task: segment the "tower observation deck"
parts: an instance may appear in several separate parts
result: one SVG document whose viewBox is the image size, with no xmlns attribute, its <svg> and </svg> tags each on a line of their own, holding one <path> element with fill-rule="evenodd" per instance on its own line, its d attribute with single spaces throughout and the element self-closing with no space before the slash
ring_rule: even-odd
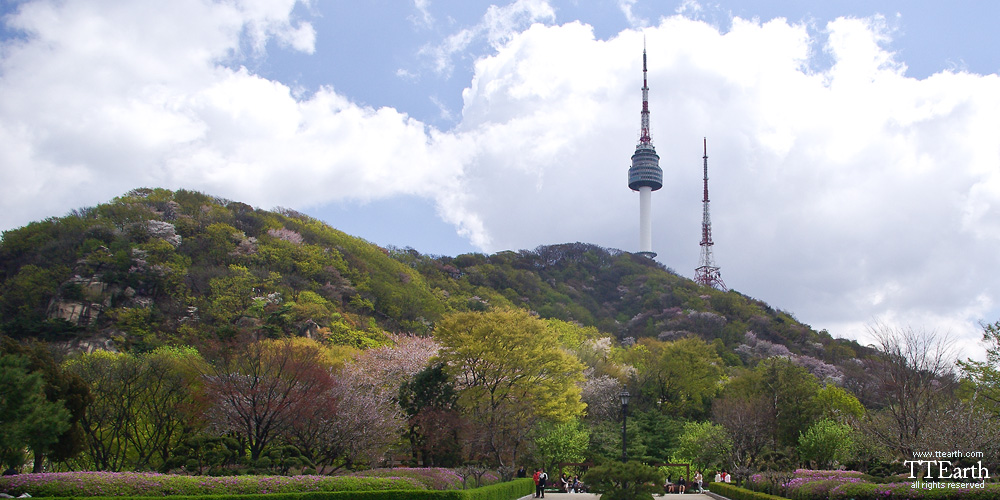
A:
<svg viewBox="0 0 1000 500">
<path fill-rule="evenodd" d="M 651 141 L 649 118 L 646 53 L 644 47 L 643 54 L 643 80 L 640 137 L 634 153 L 631 158 L 631 166 L 628 171 L 628 188 L 640 192 L 640 238 L 639 253 L 652 258 L 657 254 L 652 251 L 651 238 L 651 192 L 660 189 L 662 185 L 662 171 L 658 165 L 659 157 Z"/>
</svg>

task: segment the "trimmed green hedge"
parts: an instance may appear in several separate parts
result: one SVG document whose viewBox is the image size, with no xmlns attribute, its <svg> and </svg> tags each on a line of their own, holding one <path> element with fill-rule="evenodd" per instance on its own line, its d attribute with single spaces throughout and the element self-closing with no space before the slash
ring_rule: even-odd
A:
<svg viewBox="0 0 1000 500">
<path fill-rule="evenodd" d="M 738 487 L 731 484 L 713 482 L 710 485 L 709 491 L 728 498 L 731 500 L 788 500 L 783 497 L 754 491 Z"/>
<path fill-rule="evenodd" d="M 535 491 L 535 486 L 533 480 L 529 478 L 524 478 L 506 482 L 499 483 L 475 489 L 465 490 L 458 492 L 468 494 L 464 498 L 468 500 L 513 500 L 531 494 Z"/>
<path fill-rule="evenodd" d="M 534 489 L 533 481 L 529 479 L 516 479 L 518 480 L 467 490 L 448 490 L 444 491 L 424 490 L 343 491 L 325 491 L 294 493 L 212 495 L 171 495 L 169 500 L 346 500 L 350 499 L 371 500 L 513 500 L 532 493 Z M 121 500 L 123 497 L 49 497 L 50 500 Z M 165 497 L 130 497 L 131 500 L 161 500 Z"/>
</svg>

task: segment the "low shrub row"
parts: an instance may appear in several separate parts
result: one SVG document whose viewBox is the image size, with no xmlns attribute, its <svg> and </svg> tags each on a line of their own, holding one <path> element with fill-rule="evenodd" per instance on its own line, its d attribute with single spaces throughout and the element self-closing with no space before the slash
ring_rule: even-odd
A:
<svg viewBox="0 0 1000 500">
<path fill-rule="evenodd" d="M 814 470 L 800 469 L 791 474 L 771 473 L 757 474 L 751 477 L 748 486 L 752 490 L 777 492 L 792 500 L 991 500 L 1000 498 L 1000 484 L 996 483 L 963 484 L 943 482 L 912 482 L 898 476 L 883 479 L 866 475 L 856 471 L 836 470 Z"/>
<path fill-rule="evenodd" d="M 534 483 L 529 479 L 518 479 L 518 480 L 467 490 L 394 490 L 372 491 L 322 491 L 290 493 L 209 495 L 171 495 L 170 500 L 355 500 L 513 500 L 529 494 L 534 491 Z M 86 500 L 121 500 L 121 496 L 103 496 L 101 497 L 86 497 Z M 130 500 L 162 500 L 163 496 L 146 496 L 144 497 L 131 497 Z M 54 497 L 46 500 L 76 500 L 80 497 Z"/>
<path fill-rule="evenodd" d="M 831 500 L 876 500 L 895 499 L 918 500 L 995 500 L 1000 498 L 1000 484 L 996 483 L 981 484 L 977 485 L 982 487 L 958 487 L 963 485 L 959 483 L 952 484 L 943 482 L 931 483 L 920 483 L 900 482 L 884 484 L 858 483 L 840 485 L 832 489 L 827 498 Z"/>
<path fill-rule="evenodd" d="M 782 497 L 738 487 L 731 484 L 713 482 L 709 486 L 709 491 L 720 495 L 732 500 L 788 500 Z"/>
<path fill-rule="evenodd" d="M 426 484 L 412 477 L 415 473 L 402 475 L 411 477 L 387 477 L 371 478 L 342 476 L 334 477 L 299 476 L 290 477 L 272 476 L 245 476 L 221 478 L 130 473 L 90 473 L 27 474 L 0 478 L 0 491 L 15 496 L 27 493 L 34 497 L 49 497 L 54 499 L 118 500 L 122 498 L 156 500 L 168 495 L 173 500 L 235 500 L 260 498 L 264 500 L 512 500 L 532 493 L 535 488 L 531 479 L 523 479 L 466 490 L 429 490 Z"/>
<path fill-rule="evenodd" d="M 397 467 L 393 468 L 365 470 L 349 475 L 359 477 L 413 478 L 425 485 L 427 489 L 436 490 L 466 489 L 498 483 L 499 479 L 493 471 L 487 471 L 480 476 L 481 484 L 477 484 L 477 479 L 469 474 L 463 479 L 457 470 L 446 468 L 424 468 Z"/>
<path fill-rule="evenodd" d="M 528 478 L 524 478 L 506 482 L 499 483 L 484 487 L 460 491 L 468 496 L 462 497 L 466 500 L 513 500 L 535 492 L 535 486 L 533 480 Z"/>
<path fill-rule="evenodd" d="M 313 492 L 399 490 L 427 490 L 427 484 L 411 475 L 404 477 L 301 476 L 238 476 L 224 477 L 190 476 L 148 473 L 69 472 L 59 473 L 25 474 L 0 477 L 0 491 L 16 497 L 26 493 L 34 497 L 124 497 L 165 496 L 240 495 Z"/>
</svg>

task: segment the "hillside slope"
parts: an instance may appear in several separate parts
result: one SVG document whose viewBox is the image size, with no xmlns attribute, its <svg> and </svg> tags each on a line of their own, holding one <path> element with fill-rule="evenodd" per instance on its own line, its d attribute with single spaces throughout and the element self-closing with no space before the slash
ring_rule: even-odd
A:
<svg viewBox="0 0 1000 500">
<path fill-rule="evenodd" d="M 536 249 L 444 257 L 423 255 L 412 249 L 383 249 L 290 209 L 262 210 L 240 203 L 186 190 L 137 189 L 110 202 L 4 232 L 0 246 L 0 333 L 17 338 L 36 337 L 78 348 L 108 347 L 147 350 L 163 344 L 196 344 L 248 332 L 263 336 L 305 335 L 360 348 L 384 342 L 386 331 L 427 334 L 444 313 L 502 307 L 526 308 L 545 318 L 556 318 L 591 326 L 620 339 L 651 337 L 667 339 L 693 334 L 714 342 L 734 363 L 777 354 L 791 357 L 812 370 L 836 374 L 835 366 L 865 353 L 861 346 L 800 324 L 792 315 L 734 291 L 722 292 L 700 286 L 641 256 L 580 243 L 545 246 Z"/>
</svg>

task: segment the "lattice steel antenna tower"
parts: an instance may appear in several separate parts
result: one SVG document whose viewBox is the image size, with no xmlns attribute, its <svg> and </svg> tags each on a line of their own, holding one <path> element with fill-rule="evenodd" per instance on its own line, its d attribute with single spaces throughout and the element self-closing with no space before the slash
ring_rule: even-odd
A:
<svg viewBox="0 0 1000 500">
<path fill-rule="evenodd" d="M 704 180 L 703 213 L 701 249 L 700 264 L 696 269 L 695 280 L 699 284 L 716 288 L 724 291 L 728 290 L 722 279 L 719 267 L 715 266 L 712 251 L 713 244 L 712 237 L 709 205 L 707 139 L 703 139 L 704 155 Z"/>
<path fill-rule="evenodd" d="M 651 142 L 649 119 L 647 74 L 646 61 L 646 51 L 644 46 L 643 55 L 643 81 L 640 137 L 634 153 L 631 158 L 632 163 L 628 173 L 628 184 L 629 188 L 640 193 L 640 223 L 639 232 L 640 238 L 639 253 L 653 259 L 657 254 L 652 251 L 651 240 L 651 192 L 660 189 L 662 185 L 662 171 L 658 165 L 659 158 Z"/>
</svg>

